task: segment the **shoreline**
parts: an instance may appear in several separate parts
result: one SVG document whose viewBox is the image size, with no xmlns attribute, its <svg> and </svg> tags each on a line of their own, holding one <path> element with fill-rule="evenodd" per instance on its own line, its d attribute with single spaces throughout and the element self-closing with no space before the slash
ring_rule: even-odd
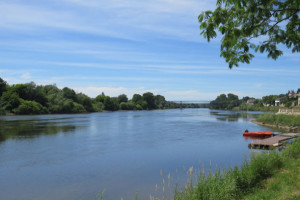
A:
<svg viewBox="0 0 300 200">
<path fill-rule="evenodd" d="M 263 122 L 260 122 L 256 120 L 252 120 L 251 122 L 256 124 L 259 125 L 268 127 L 273 128 L 279 129 L 292 132 L 300 132 L 300 129 L 296 128 L 298 127 L 289 126 L 279 125 L 271 124 L 267 124 Z"/>
</svg>

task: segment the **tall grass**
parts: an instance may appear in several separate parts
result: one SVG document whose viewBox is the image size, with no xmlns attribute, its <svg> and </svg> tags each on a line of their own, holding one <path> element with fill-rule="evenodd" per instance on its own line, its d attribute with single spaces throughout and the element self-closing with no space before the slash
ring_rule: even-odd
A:
<svg viewBox="0 0 300 200">
<path fill-rule="evenodd" d="M 300 128 L 300 115 L 294 116 L 296 115 L 285 115 L 281 114 L 277 115 L 268 113 L 265 113 L 260 115 L 259 116 L 257 120 L 257 121 L 268 124 L 276 125 L 289 126 L 296 127 Z"/>
<path fill-rule="evenodd" d="M 176 189 L 173 200 L 226 200 L 243 199 L 246 195 L 256 191 L 267 178 L 271 177 L 283 167 L 289 168 L 285 163 L 291 163 L 300 158 L 300 138 L 299 138 L 280 152 L 276 151 L 264 152 L 258 152 L 252 153 L 250 158 L 245 160 L 243 164 L 239 167 L 230 168 L 226 170 L 222 171 L 218 169 L 214 171 L 210 170 L 208 173 L 203 170 L 194 175 L 193 167 L 189 169 L 189 175 L 190 177 L 186 186 L 179 191 Z M 164 195 L 161 199 L 150 195 L 150 200 L 164 200 L 168 198 Z M 96 197 L 97 200 L 102 200 L 103 198 L 104 190 L 102 193 L 98 193 Z M 138 200 L 138 194 L 136 193 L 135 200 Z M 163 180 L 163 188 L 165 184 Z"/>
<path fill-rule="evenodd" d="M 272 176 L 282 168 L 286 160 L 297 158 L 300 154 L 300 138 L 297 141 L 290 145 L 281 153 L 277 151 L 267 152 L 259 152 L 254 154 L 239 167 L 231 168 L 222 172 L 218 170 L 214 173 L 209 172 L 207 176 L 203 169 L 198 175 L 198 181 L 195 186 L 191 180 L 188 186 L 181 191 L 175 193 L 174 200 L 211 200 L 220 199 L 224 200 L 241 199 L 245 195 L 251 192 L 262 183 L 262 181 Z"/>
</svg>

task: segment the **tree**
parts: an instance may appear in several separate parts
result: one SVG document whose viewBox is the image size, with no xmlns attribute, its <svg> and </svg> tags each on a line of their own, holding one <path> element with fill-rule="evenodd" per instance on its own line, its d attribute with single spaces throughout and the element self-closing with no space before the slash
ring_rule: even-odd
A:
<svg viewBox="0 0 300 200">
<path fill-rule="evenodd" d="M 148 106 L 148 109 L 155 109 L 156 107 L 155 101 L 155 97 L 154 97 L 153 93 L 149 92 L 145 93 L 144 92 L 143 97 L 144 101 L 146 101 Z"/>
<path fill-rule="evenodd" d="M 19 106 L 13 111 L 18 114 L 45 114 L 49 112 L 47 109 L 37 102 L 33 101 L 31 101 L 23 100 Z"/>
<path fill-rule="evenodd" d="M 10 111 L 11 113 L 11 111 L 19 106 L 21 102 L 21 99 L 17 93 L 12 91 L 13 90 L 9 90 L 5 92 L 4 92 L 2 96 L 1 97 L 1 105 L 4 109 Z"/>
<path fill-rule="evenodd" d="M 166 102 L 165 97 L 161 95 L 156 95 L 155 98 L 155 103 L 161 110 L 163 108 Z"/>
<path fill-rule="evenodd" d="M 0 79 L 0 98 L 2 96 L 3 92 L 5 92 L 7 88 L 7 84 L 6 81 L 4 81 L 1 77 Z"/>
<path fill-rule="evenodd" d="M 132 101 L 137 104 L 139 101 L 142 101 L 142 96 L 139 94 L 134 94 L 132 98 Z"/>
<path fill-rule="evenodd" d="M 240 102 L 237 95 L 230 93 L 228 94 L 222 94 L 218 96 L 215 100 L 210 102 L 210 108 L 215 109 L 227 109 L 229 110 L 240 105 Z"/>
<path fill-rule="evenodd" d="M 251 59 L 254 57 L 251 50 L 263 52 L 268 52 L 268 58 L 276 59 L 284 53 L 277 48 L 280 44 L 292 49 L 292 53 L 300 51 L 300 21 L 299 17 L 300 9 L 300 0 L 217 0 L 217 8 L 213 11 L 209 10 L 201 13 L 198 18 L 200 23 L 201 35 L 209 41 L 217 36 L 217 32 L 220 32 L 223 36 L 221 44 L 221 52 L 220 56 L 224 58 L 231 69 L 234 65 L 238 67 L 238 63 L 245 63 L 249 64 Z M 255 38 L 263 38 L 264 41 L 255 43 Z"/>
<path fill-rule="evenodd" d="M 114 99 L 109 97 L 110 96 L 105 96 L 104 103 L 104 109 L 110 111 L 115 111 L 119 109 L 119 105 L 117 104 L 117 100 Z"/>
<path fill-rule="evenodd" d="M 89 112 L 93 112 L 94 111 L 93 109 L 92 102 L 91 98 L 84 94 L 80 93 L 78 95 L 77 93 L 76 100 L 77 98 L 77 103 L 82 104 L 85 109 L 85 110 Z"/>
<path fill-rule="evenodd" d="M 126 95 L 124 94 L 122 94 L 118 96 L 117 99 L 119 103 L 126 102 L 128 102 L 128 99 Z"/>
<path fill-rule="evenodd" d="M 70 99 L 74 101 L 77 101 L 76 96 L 76 94 L 74 90 L 67 87 L 65 87 L 62 89 L 64 98 Z"/>
<path fill-rule="evenodd" d="M 135 110 L 136 108 L 135 104 L 132 102 L 124 102 L 120 103 L 120 109 L 123 110 Z"/>
<path fill-rule="evenodd" d="M 104 103 L 105 97 L 104 95 L 99 95 L 93 100 L 96 102 L 100 102 Z"/>
</svg>

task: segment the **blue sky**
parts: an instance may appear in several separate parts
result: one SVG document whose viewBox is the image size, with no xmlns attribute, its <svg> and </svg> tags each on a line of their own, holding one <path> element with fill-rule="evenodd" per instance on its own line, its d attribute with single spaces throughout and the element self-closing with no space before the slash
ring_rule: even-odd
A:
<svg viewBox="0 0 300 200">
<path fill-rule="evenodd" d="M 23 83 L 33 81 L 37 84 L 56 84 L 59 88 L 69 87 L 93 97 L 103 92 L 107 95 L 114 96 L 125 93 L 130 99 L 134 93 L 143 93 L 148 91 L 165 96 L 167 100 L 212 100 L 222 93 L 236 93 L 239 97 L 248 96 L 259 98 L 266 95 L 285 93 L 289 90 L 300 88 L 300 58 L 299 53 L 292 54 L 290 50 L 284 48 L 284 55 L 275 61 L 267 58 L 265 54 L 256 54 L 250 65 L 242 64 L 237 68 L 229 69 L 227 64 L 220 56 L 220 37 L 208 43 L 201 37 L 197 17 L 202 11 L 215 8 L 215 1 L 209 0 L 150 0 L 146 1 L 136 0 L 113 0 L 107 1 L 95 0 L 0 0 L 0 76 L 10 84 Z"/>
</svg>

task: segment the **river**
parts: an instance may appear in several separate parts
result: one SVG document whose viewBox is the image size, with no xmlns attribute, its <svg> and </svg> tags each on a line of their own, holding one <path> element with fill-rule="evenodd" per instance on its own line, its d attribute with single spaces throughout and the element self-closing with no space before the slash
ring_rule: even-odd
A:
<svg viewBox="0 0 300 200">
<path fill-rule="evenodd" d="M 1 199 L 10 200 L 20 199 L 25 200 L 61 200 L 70 199 L 74 200 L 89 199 L 95 199 L 97 193 L 104 191 L 104 200 L 133 199 L 138 191 L 139 199 L 149 199 L 149 195 L 157 196 L 173 194 L 175 184 L 179 184 L 179 188 L 183 187 L 188 177 L 187 172 L 190 167 L 197 169 L 203 168 L 207 170 L 217 167 L 222 169 L 241 164 L 246 156 L 250 153 L 248 146 L 249 141 L 242 137 L 242 132 L 246 129 L 253 131 L 265 131 L 271 129 L 251 123 L 258 115 L 254 112 L 244 112 L 222 111 L 202 109 L 170 110 L 111 112 L 84 114 L 60 115 L 10 116 L 0 116 L 0 191 Z M 161 193 L 164 185 L 164 194 Z"/>
</svg>

